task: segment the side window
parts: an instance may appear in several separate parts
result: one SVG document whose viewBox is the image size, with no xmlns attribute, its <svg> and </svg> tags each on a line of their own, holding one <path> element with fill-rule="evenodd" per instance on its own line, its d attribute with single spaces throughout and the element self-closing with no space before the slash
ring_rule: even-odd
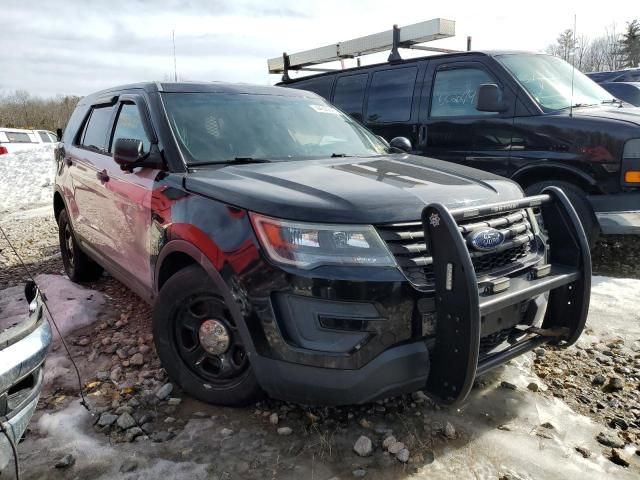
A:
<svg viewBox="0 0 640 480">
<path fill-rule="evenodd" d="M 5 132 L 5 133 L 8 139 L 8 142 L 17 143 L 32 143 L 32 139 L 30 138 L 28 133 L 20 132 L 7 132 L 9 131 Z"/>
<path fill-rule="evenodd" d="M 47 133 L 45 132 L 39 131 L 38 134 L 41 139 L 43 143 L 51 143 L 51 139 Z"/>
<path fill-rule="evenodd" d="M 432 95 L 430 116 L 435 117 L 450 117 L 488 115 L 494 115 L 494 112 L 482 112 L 475 109 L 475 99 L 478 87 L 482 84 L 496 82 L 484 69 L 472 67 L 437 71 L 435 78 Z"/>
<path fill-rule="evenodd" d="M 106 151 L 107 134 L 114 106 L 107 106 L 105 107 L 94 107 L 86 124 L 82 138 L 80 143 L 83 147 L 102 152 Z"/>
<path fill-rule="evenodd" d="M 143 148 L 144 152 L 149 152 L 150 142 L 143 126 L 142 120 L 139 113 L 138 108 L 135 104 L 127 103 L 121 105 L 121 106 L 116 123 L 109 151 L 112 151 L 114 145 L 117 139 L 121 138 L 125 138 L 141 140 L 143 143 Z"/>
<path fill-rule="evenodd" d="M 364 98 L 368 76 L 368 74 L 359 74 L 340 77 L 337 81 L 334 94 L 333 102 L 336 106 L 344 111 L 360 122 L 363 120 L 362 111 Z"/>
<path fill-rule="evenodd" d="M 417 72 L 417 67 L 407 67 L 374 72 L 369 92 L 367 110 L 367 121 L 377 123 L 409 121 L 411 114 L 411 108 Z"/>
<path fill-rule="evenodd" d="M 313 92 L 329 100 L 333 83 L 335 77 L 331 74 L 330 76 L 317 78 L 299 82 L 289 85 L 292 87 L 297 89 L 306 90 Z"/>
</svg>

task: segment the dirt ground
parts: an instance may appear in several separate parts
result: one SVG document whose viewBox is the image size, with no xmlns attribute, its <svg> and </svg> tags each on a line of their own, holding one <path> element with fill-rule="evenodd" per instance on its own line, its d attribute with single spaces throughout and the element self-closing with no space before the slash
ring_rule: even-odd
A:
<svg viewBox="0 0 640 480">
<path fill-rule="evenodd" d="M 78 366 L 90 412 L 80 404 L 75 373 L 58 339 L 47 363 L 47 383 L 36 414 L 19 450 L 23 479 L 148 478 L 277 479 L 340 479 L 364 477 L 373 479 L 434 478 L 566 479 L 640 478 L 640 330 L 621 333 L 607 328 L 606 312 L 596 309 L 589 319 L 589 330 L 577 345 L 563 352 L 541 349 L 516 360 L 478 380 L 470 398 L 461 409 L 443 409 L 434 405 L 420 392 L 367 405 L 338 408 L 314 408 L 267 399 L 248 408 L 226 408 L 207 405 L 189 398 L 169 382 L 155 354 L 150 332 L 150 308 L 113 278 L 107 275 L 60 300 L 81 307 L 84 298 L 100 298 L 95 321 L 64 335 Z M 47 208 L 34 211 L 19 211 L 1 218 L 0 222 L 32 273 L 39 276 L 49 297 L 46 285 L 64 288 L 56 225 Z M 639 279 L 639 273 L 633 266 L 640 255 L 640 243 L 634 239 L 607 238 L 593 251 L 595 274 Z M 24 281 L 27 276 L 4 239 L 0 238 L 0 290 Z M 15 478 L 9 468 L 0 478 Z M 638 315 L 628 321 L 640 323 Z"/>
</svg>

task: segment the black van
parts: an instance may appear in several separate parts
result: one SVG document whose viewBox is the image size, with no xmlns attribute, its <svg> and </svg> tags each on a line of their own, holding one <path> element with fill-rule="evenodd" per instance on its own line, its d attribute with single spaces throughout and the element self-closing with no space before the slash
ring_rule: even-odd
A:
<svg viewBox="0 0 640 480">
<path fill-rule="evenodd" d="M 313 91 L 321 95 L 389 141 L 397 137 L 406 137 L 412 145 L 404 144 L 413 153 L 441 159 L 482 169 L 517 181 L 528 194 L 536 194 L 549 185 L 560 186 L 572 201 L 593 244 L 599 232 L 607 234 L 640 234 L 640 109 L 621 102 L 563 60 L 547 55 L 522 52 L 465 52 L 404 60 L 315 75 L 286 82 L 285 86 Z M 403 142 L 396 142 L 395 146 L 403 147 Z"/>
</svg>

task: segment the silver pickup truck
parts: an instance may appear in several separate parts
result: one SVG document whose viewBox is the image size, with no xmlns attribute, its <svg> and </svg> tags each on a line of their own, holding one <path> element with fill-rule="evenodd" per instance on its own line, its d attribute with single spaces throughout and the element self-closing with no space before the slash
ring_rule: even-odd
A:
<svg viewBox="0 0 640 480">
<path fill-rule="evenodd" d="M 28 282 L 24 287 L 18 286 L 0 291 L 0 425 L 0 474 L 13 459 L 12 442 L 15 446 L 23 434 L 36 408 L 42 387 L 44 361 L 52 340 L 52 333 L 44 311 L 41 295 L 33 282 Z"/>
</svg>

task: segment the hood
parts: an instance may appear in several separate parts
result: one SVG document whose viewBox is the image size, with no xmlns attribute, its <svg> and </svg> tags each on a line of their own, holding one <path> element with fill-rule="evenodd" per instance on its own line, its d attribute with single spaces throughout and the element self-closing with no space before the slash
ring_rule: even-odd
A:
<svg viewBox="0 0 640 480">
<path fill-rule="evenodd" d="M 625 106 L 621 107 L 614 105 L 608 105 L 604 106 L 600 106 L 576 108 L 573 111 L 573 117 L 585 117 L 609 119 L 620 121 L 632 124 L 636 126 L 640 126 L 640 107 Z"/>
<path fill-rule="evenodd" d="M 188 191 L 216 199 L 241 208 L 271 216 L 290 220 L 370 224 L 419 220 L 424 207 L 431 203 L 441 203 L 450 208 L 480 205 L 492 202 L 511 200 L 523 197 L 520 187 L 512 181 L 481 171 L 433 159 L 403 154 L 372 157 L 290 161 L 196 169 L 185 175 L 185 187 Z"/>
</svg>

